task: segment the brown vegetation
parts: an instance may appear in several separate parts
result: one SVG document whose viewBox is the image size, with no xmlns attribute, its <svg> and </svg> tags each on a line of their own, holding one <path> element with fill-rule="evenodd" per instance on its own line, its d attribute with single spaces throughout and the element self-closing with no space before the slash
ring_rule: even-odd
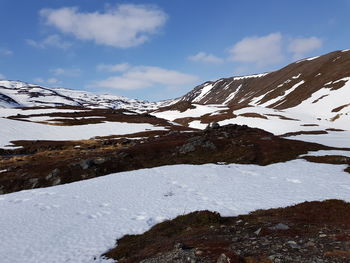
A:
<svg viewBox="0 0 350 263">
<path fill-rule="evenodd" d="M 134 140 L 125 138 L 103 137 L 97 139 L 82 141 L 68 141 L 64 142 L 52 141 L 19 141 L 15 144 L 24 148 L 17 150 L 3 150 L 0 159 L 0 170 L 7 170 L 0 174 L 0 192 L 5 193 L 72 182 L 85 179 L 117 172 L 175 164 L 200 164 L 221 162 L 255 164 L 264 165 L 291 160 L 310 151 L 331 148 L 321 145 L 293 140 L 284 139 L 262 130 L 238 125 L 228 125 L 217 128 L 213 128 L 202 131 L 185 132 L 177 131 L 150 131 L 135 136 L 148 136 L 144 138 L 139 138 Z"/>
<path fill-rule="evenodd" d="M 191 213 L 157 225 L 141 235 L 127 235 L 117 241 L 118 246 L 104 254 L 110 258 L 117 259 L 120 263 L 143 262 L 190 262 L 185 260 L 179 260 L 179 256 L 183 254 L 187 255 L 191 262 L 220 262 L 243 263 L 284 262 L 288 263 L 301 262 L 317 262 L 315 260 L 323 260 L 318 262 L 348 262 L 350 253 L 349 246 L 350 242 L 350 204 L 335 199 L 322 202 L 307 202 L 290 207 L 257 211 L 250 214 L 236 217 L 222 217 L 215 213 L 204 211 Z M 225 256 L 228 261 L 218 261 Z"/>
</svg>

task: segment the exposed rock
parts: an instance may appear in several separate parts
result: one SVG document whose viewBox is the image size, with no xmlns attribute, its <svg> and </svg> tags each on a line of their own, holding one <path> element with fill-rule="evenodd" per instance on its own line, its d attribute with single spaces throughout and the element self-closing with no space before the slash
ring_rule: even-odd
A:
<svg viewBox="0 0 350 263">
<path fill-rule="evenodd" d="M 225 255 L 226 254 L 221 254 L 216 263 L 229 263 L 231 262 L 230 258 Z"/>
<path fill-rule="evenodd" d="M 189 139 L 187 143 L 181 146 L 178 151 L 179 151 L 180 154 L 186 154 L 188 153 L 193 152 L 199 147 L 210 150 L 215 150 L 217 149 L 214 143 L 204 137 L 201 137 L 197 136 L 199 137 L 194 137 Z"/>
<path fill-rule="evenodd" d="M 52 187 L 53 186 L 57 185 L 61 183 L 61 178 L 56 178 L 52 181 L 51 185 L 52 183 Z"/>
<path fill-rule="evenodd" d="M 100 165 L 106 162 L 107 160 L 107 158 L 99 157 L 95 159 L 94 158 L 93 163 L 96 165 Z"/>
<path fill-rule="evenodd" d="M 31 188 L 35 188 L 38 184 L 39 182 L 39 178 L 32 178 L 28 180 L 31 185 Z"/>
<path fill-rule="evenodd" d="M 52 180 L 50 179 L 54 178 L 59 175 L 60 171 L 61 170 L 57 168 L 55 169 L 51 172 L 44 178 L 47 180 Z"/>
<path fill-rule="evenodd" d="M 288 230 L 289 228 L 289 226 L 285 224 L 281 223 L 278 223 L 278 224 L 272 227 L 269 227 L 269 229 L 274 230 Z"/>
<path fill-rule="evenodd" d="M 91 160 L 84 160 L 80 162 L 79 163 L 80 167 L 84 170 L 88 169 L 89 168 L 93 165 L 93 161 Z"/>
</svg>

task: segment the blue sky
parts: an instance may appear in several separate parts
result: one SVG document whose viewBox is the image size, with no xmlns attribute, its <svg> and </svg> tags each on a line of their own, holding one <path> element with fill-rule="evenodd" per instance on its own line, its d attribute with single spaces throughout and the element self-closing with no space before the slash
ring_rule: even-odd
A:
<svg viewBox="0 0 350 263">
<path fill-rule="evenodd" d="M 336 50 L 349 48 L 350 36 L 348 28 L 350 24 L 350 0 L 329 1 L 323 0 L 265 0 L 219 0 L 156 0 L 114 1 L 92 0 L 87 1 L 67 0 L 34 1 L 20 0 L 0 0 L 0 7 L 2 14 L 0 28 L 0 79 L 20 80 L 50 87 L 61 87 L 86 90 L 99 93 L 108 93 L 135 98 L 153 100 L 172 98 L 182 95 L 204 81 L 237 75 L 258 73 L 274 70 L 300 58 L 318 55 Z"/>
</svg>

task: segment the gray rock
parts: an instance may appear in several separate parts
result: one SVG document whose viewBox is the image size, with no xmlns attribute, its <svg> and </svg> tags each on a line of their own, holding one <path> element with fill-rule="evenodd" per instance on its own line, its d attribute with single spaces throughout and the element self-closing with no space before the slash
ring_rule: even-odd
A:
<svg viewBox="0 0 350 263">
<path fill-rule="evenodd" d="M 263 228 L 260 228 L 254 232 L 255 235 L 259 235 L 262 229 Z"/>
<path fill-rule="evenodd" d="M 93 160 L 93 162 L 94 164 L 99 165 L 104 163 L 108 160 L 107 159 L 102 157 L 99 157 Z"/>
<path fill-rule="evenodd" d="M 57 168 L 55 169 L 48 174 L 45 178 L 47 180 L 51 180 L 53 178 L 58 176 L 60 172 L 61 171 Z"/>
<path fill-rule="evenodd" d="M 225 255 L 226 254 L 221 254 L 216 263 L 229 263 L 231 262 L 230 258 Z"/>
<path fill-rule="evenodd" d="M 269 227 L 270 230 L 288 230 L 289 228 L 289 226 L 285 224 L 281 223 L 278 224 L 272 227 Z"/>
<path fill-rule="evenodd" d="M 186 154 L 194 151 L 199 147 L 204 148 L 210 150 L 215 150 L 217 149 L 214 143 L 203 137 L 193 137 L 188 140 L 186 144 L 182 145 L 178 150 L 180 154 Z"/>
<path fill-rule="evenodd" d="M 79 163 L 80 167 L 84 170 L 85 170 L 91 167 L 93 163 L 91 160 L 84 160 L 80 162 Z"/>
<path fill-rule="evenodd" d="M 31 183 L 31 188 L 35 188 L 38 184 L 39 183 L 39 179 L 37 178 L 33 178 L 29 179 L 29 181 L 30 185 Z"/>
<path fill-rule="evenodd" d="M 216 129 L 220 127 L 220 125 L 216 122 L 212 122 L 214 123 L 211 123 L 210 127 L 213 129 Z"/>
<path fill-rule="evenodd" d="M 55 178 L 52 182 L 52 186 L 53 186 L 57 185 L 61 183 L 61 178 L 57 177 L 59 178 Z"/>
<path fill-rule="evenodd" d="M 288 241 L 287 244 L 292 248 L 296 249 L 300 249 L 300 246 L 294 241 Z"/>
</svg>

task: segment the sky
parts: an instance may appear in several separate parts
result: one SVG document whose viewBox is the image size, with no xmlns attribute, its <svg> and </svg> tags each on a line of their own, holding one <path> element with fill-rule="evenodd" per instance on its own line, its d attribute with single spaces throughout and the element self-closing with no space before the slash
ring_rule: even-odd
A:
<svg viewBox="0 0 350 263">
<path fill-rule="evenodd" d="M 136 0 L 132 1 L 76 0 L 33 0 L 0 0 L 1 15 L 0 32 L 0 79 L 18 80 L 50 87 L 60 87 L 83 90 L 102 94 L 106 93 L 134 98 L 154 101 L 179 97 L 205 81 L 228 77 L 273 71 L 302 58 L 315 56 L 342 49 L 348 49 L 350 45 L 350 15 L 350 0 L 329 1 L 325 0 L 234 0 Z"/>
</svg>

